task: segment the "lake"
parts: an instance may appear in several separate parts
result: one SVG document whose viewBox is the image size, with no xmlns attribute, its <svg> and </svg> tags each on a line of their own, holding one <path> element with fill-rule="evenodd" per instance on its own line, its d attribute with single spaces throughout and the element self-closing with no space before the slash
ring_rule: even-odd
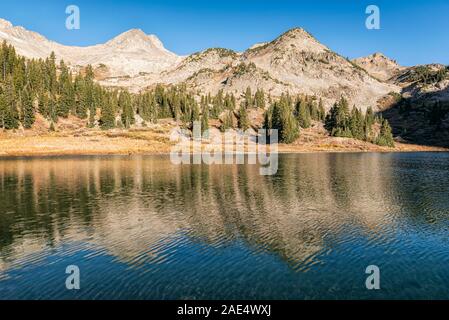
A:
<svg viewBox="0 0 449 320">
<path fill-rule="evenodd" d="M 37 158 L 0 160 L 0 299 L 387 299 L 449 299 L 449 153 L 362 154 L 325 154 L 279 155 L 279 171 L 273 176 L 260 176 L 258 165 L 173 165 L 167 156 L 134 156 Z M 80 271 L 80 290 L 67 290 L 66 285 L 66 267 L 76 265 Z M 367 277 L 366 268 L 371 265 L 378 266 L 380 271 L 380 290 L 368 290 L 365 285 Z"/>
</svg>

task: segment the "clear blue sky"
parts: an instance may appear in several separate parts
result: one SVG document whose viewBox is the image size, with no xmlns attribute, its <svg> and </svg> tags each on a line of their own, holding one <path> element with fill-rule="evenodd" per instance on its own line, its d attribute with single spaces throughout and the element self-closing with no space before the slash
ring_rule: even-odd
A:
<svg viewBox="0 0 449 320">
<path fill-rule="evenodd" d="M 404 65 L 410 65 L 437 62 L 449 64 L 449 0 L 371 0 L 322 0 L 308 1 L 228 0 L 224 1 L 184 0 L 130 0 L 126 1 L 74 0 L 70 1 L 52 0 L 16 0 L 0 2 L 0 17 L 42 34 L 52 40 L 69 45 L 89 45 L 105 42 L 120 33 L 132 28 L 139 28 L 148 33 L 156 34 L 163 42 L 168 49 L 178 54 L 188 54 L 210 47 L 223 47 L 241 51 L 255 43 L 271 40 L 292 27 L 303 27 L 313 34 L 317 39 L 342 55 L 352 58 L 380 51 Z M 74 31 L 65 30 L 65 7 L 71 4 L 79 6 L 81 13 L 81 29 Z M 381 30 L 366 30 L 365 25 L 365 7 L 370 4 L 379 5 L 381 12 Z"/>
</svg>

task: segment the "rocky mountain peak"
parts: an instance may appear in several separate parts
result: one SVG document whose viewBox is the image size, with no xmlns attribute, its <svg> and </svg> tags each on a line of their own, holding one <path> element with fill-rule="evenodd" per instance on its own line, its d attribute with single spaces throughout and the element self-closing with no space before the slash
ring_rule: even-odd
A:
<svg viewBox="0 0 449 320">
<path fill-rule="evenodd" d="M 257 51 L 264 47 L 271 48 L 275 50 L 288 51 L 297 51 L 315 53 L 320 53 L 324 52 L 329 49 L 322 44 L 303 28 L 293 28 L 284 33 L 271 42 L 264 46 L 255 47 Z"/>
<path fill-rule="evenodd" d="M 391 59 L 383 54 L 384 53 L 377 52 L 367 57 L 369 60 L 370 58 L 373 63 L 377 62 L 380 63 L 388 63 L 397 65 L 399 68 L 399 66 L 396 61 L 396 60 Z"/>
<path fill-rule="evenodd" d="M 13 27 L 12 23 L 8 21 L 1 18 L 0 19 L 0 28 L 4 29 L 11 28 Z"/>
<path fill-rule="evenodd" d="M 144 47 L 158 49 L 164 51 L 166 51 L 163 44 L 157 36 L 153 35 L 148 35 L 140 29 L 131 29 L 119 35 L 105 44 L 108 46 L 125 49 L 128 49 L 138 47 Z"/>
<path fill-rule="evenodd" d="M 391 59 L 380 52 L 377 52 L 368 56 L 355 59 L 352 61 L 364 69 L 373 76 L 383 81 L 386 81 L 390 79 L 403 69 L 395 60 Z"/>
<path fill-rule="evenodd" d="M 285 37 L 290 37 L 295 38 L 299 37 L 306 38 L 312 38 L 314 39 L 312 35 L 304 29 L 299 27 L 295 27 L 287 31 L 280 36 L 280 38 Z"/>
</svg>

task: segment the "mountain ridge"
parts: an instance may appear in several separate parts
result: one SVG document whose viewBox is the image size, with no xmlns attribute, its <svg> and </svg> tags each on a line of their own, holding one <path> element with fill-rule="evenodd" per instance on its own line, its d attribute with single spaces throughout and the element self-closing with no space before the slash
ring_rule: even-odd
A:
<svg viewBox="0 0 449 320">
<path fill-rule="evenodd" d="M 86 47 L 72 47 L 59 44 L 31 31 L 13 25 L 8 21 L 0 19 L 0 40 L 5 40 L 14 46 L 18 53 L 28 58 L 45 58 L 55 51 L 57 59 L 63 59 L 75 72 L 88 65 L 101 69 L 102 76 L 97 79 L 104 86 L 127 88 L 135 93 L 156 84 L 161 83 L 169 85 L 185 83 L 195 91 L 215 93 L 221 90 L 232 93 L 243 92 L 248 87 L 256 91 L 259 87 L 274 97 L 286 92 L 320 96 L 328 109 L 342 95 L 365 111 L 370 106 L 376 108 L 378 101 L 389 92 L 399 92 L 399 87 L 394 84 L 381 82 L 353 62 L 346 59 L 331 50 L 302 28 L 292 28 L 271 41 L 253 46 L 242 52 L 236 52 L 229 49 L 212 48 L 187 56 L 179 56 L 167 50 L 157 36 L 147 34 L 139 29 L 131 29 L 117 36 L 105 43 Z"/>
<path fill-rule="evenodd" d="M 81 66 L 106 64 L 111 69 L 114 76 L 132 76 L 142 72 L 158 72 L 175 64 L 183 58 L 167 50 L 157 36 L 145 34 L 141 29 L 132 29 L 122 33 L 105 43 L 88 46 L 67 46 L 48 39 L 36 32 L 27 30 L 20 26 L 15 26 L 7 20 L 0 19 L 0 39 L 5 40 L 16 48 L 17 52 L 21 55 L 30 58 L 44 59 L 54 52 L 57 59 L 62 59 L 73 67 Z"/>
</svg>

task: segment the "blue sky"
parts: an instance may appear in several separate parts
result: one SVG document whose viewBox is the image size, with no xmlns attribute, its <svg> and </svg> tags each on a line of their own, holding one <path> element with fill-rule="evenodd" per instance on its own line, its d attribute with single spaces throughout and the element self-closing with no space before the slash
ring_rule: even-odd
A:
<svg viewBox="0 0 449 320">
<path fill-rule="evenodd" d="M 377 51 L 382 52 L 404 65 L 410 65 L 437 62 L 449 64 L 449 0 L 370 0 L 325 0 L 306 1 L 230 0 L 224 1 L 184 0 L 130 0 L 126 1 L 74 0 L 70 1 L 52 0 L 18 0 L 0 2 L 0 17 L 42 34 L 52 40 L 69 45 L 90 45 L 104 42 L 131 28 L 139 28 L 148 33 L 156 34 L 170 51 L 184 55 L 212 47 L 223 47 L 241 51 L 258 42 L 262 42 L 271 40 L 292 27 L 302 27 L 309 31 L 320 41 L 342 55 L 352 58 L 369 54 Z M 381 13 L 381 30 L 369 30 L 365 28 L 365 8 L 371 4 L 379 6 Z M 65 27 L 66 14 L 64 9 L 71 4 L 77 5 L 81 12 L 81 29 L 69 31 Z"/>
</svg>

